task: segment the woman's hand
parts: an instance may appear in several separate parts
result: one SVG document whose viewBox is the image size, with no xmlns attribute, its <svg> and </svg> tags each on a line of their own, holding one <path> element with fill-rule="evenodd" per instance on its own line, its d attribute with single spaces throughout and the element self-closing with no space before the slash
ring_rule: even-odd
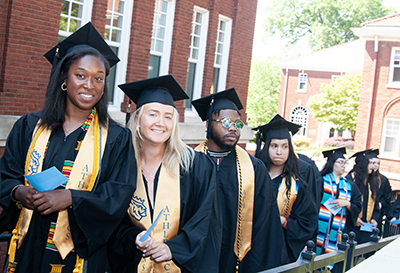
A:
<svg viewBox="0 0 400 273">
<path fill-rule="evenodd" d="M 329 204 L 334 204 L 333 209 L 341 208 L 342 207 L 347 207 L 345 208 L 350 209 L 350 202 L 346 200 L 338 199 L 337 199 L 332 202 Z"/>
<path fill-rule="evenodd" d="M 143 252 L 143 257 L 145 257 L 146 249 L 152 245 L 154 241 L 152 240 L 150 236 L 143 242 L 139 241 L 140 238 L 144 235 L 146 231 L 142 231 L 142 232 L 138 234 L 135 241 L 136 247 L 138 249 Z"/>
<path fill-rule="evenodd" d="M 155 242 L 149 246 L 146 250 L 145 257 L 150 256 L 150 259 L 154 260 L 156 262 L 161 262 L 168 261 L 172 259 L 172 255 L 170 250 L 168 246 L 164 243 L 160 242 Z"/>
<path fill-rule="evenodd" d="M 372 219 L 371 220 L 370 222 L 373 226 L 373 228 L 376 228 L 378 224 L 376 220 Z"/>
<path fill-rule="evenodd" d="M 283 216 L 280 216 L 281 224 L 283 228 L 287 229 L 287 218 Z"/>
<path fill-rule="evenodd" d="M 364 222 L 359 218 L 357 218 L 357 221 L 355 225 L 358 227 L 362 226 L 363 224 L 364 226 Z"/>
<path fill-rule="evenodd" d="M 14 196 L 15 198 L 21 202 L 23 206 L 29 209 L 35 210 L 36 208 L 36 206 L 34 204 L 34 200 L 33 195 L 38 192 L 38 191 L 31 186 L 32 185 L 24 186 L 22 185 L 15 189 Z"/>
<path fill-rule="evenodd" d="M 67 208 L 72 205 L 72 199 L 70 190 L 66 189 L 60 189 L 56 190 L 53 190 L 41 192 L 37 192 L 37 193 L 33 195 L 34 202 L 33 203 L 37 211 L 43 215 L 47 215 L 53 212 L 59 211 Z"/>
</svg>

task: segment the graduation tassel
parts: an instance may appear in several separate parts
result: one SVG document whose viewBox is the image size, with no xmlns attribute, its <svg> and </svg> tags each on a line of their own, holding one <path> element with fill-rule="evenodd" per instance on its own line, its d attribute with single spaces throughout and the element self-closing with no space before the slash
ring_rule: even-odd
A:
<svg viewBox="0 0 400 273">
<path fill-rule="evenodd" d="M 15 258 L 16 251 L 18 238 L 18 228 L 16 227 L 12 232 L 12 236 L 10 242 L 9 251 L 8 249 L 9 261 L 9 268 L 13 265 Z"/>
<path fill-rule="evenodd" d="M 259 158 L 258 157 L 260 152 L 262 139 L 261 138 L 261 132 L 259 131 L 257 131 L 256 138 L 256 148 L 255 157 Z"/>
<path fill-rule="evenodd" d="M 131 101 L 132 103 L 131 99 L 129 99 L 128 108 L 127 106 L 126 113 L 126 126 L 130 118 L 131 108 Z"/>
</svg>

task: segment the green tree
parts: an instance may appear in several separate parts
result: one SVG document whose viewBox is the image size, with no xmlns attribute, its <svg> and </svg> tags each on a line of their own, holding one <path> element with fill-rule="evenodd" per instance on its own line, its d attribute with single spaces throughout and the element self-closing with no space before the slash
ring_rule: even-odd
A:
<svg viewBox="0 0 400 273">
<path fill-rule="evenodd" d="M 295 44 L 304 37 L 308 39 L 308 43 L 312 51 L 316 51 L 356 39 L 350 27 L 360 27 L 362 23 L 391 14 L 396 12 L 394 8 L 387 8 L 382 5 L 382 0 L 273 0 L 273 5 L 267 9 L 267 17 L 265 21 L 265 25 L 267 32 L 267 36 L 271 36 L 276 33 L 289 40 L 289 44 Z"/>
<path fill-rule="evenodd" d="M 252 61 L 250 75 L 249 86 L 246 110 L 247 117 L 250 118 L 248 124 L 253 127 L 265 124 L 277 113 L 277 109 L 279 96 L 281 70 L 277 63 L 280 60 L 276 57 L 270 57 L 266 60 L 254 59 Z"/>
<path fill-rule="evenodd" d="M 336 80 L 331 84 L 321 84 L 321 93 L 317 95 L 310 97 L 308 104 L 315 119 L 320 122 L 331 122 L 337 126 L 337 130 L 341 131 L 348 129 L 351 131 L 355 131 L 357 122 L 360 88 L 361 90 L 361 81 L 362 72 L 350 72 Z"/>
</svg>

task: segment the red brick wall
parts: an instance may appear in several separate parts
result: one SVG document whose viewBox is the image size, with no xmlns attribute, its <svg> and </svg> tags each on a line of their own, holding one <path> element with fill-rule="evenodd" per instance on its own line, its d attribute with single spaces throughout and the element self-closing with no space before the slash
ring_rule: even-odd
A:
<svg viewBox="0 0 400 273">
<path fill-rule="evenodd" d="M 398 101 L 400 97 L 400 89 L 391 88 L 385 87 L 388 83 L 390 64 L 391 51 L 393 47 L 400 47 L 400 42 L 379 42 L 378 48 L 375 79 L 375 85 L 373 82 L 374 62 L 375 53 L 373 40 L 366 43 L 366 49 L 362 79 L 358 117 L 355 142 L 355 151 L 359 151 L 368 148 L 380 148 L 382 140 L 382 132 L 385 118 L 393 118 L 400 119 L 400 112 L 398 111 L 400 104 Z M 400 162 L 397 160 L 381 159 L 381 163 L 380 170 L 384 172 L 392 172 L 397 173 L 400 168 Z M 372 102 L 372 109 L 370 106 L 372 87 L 373 83 L 375 88 L 373 88 L 374 96 Z M 368 115 L 371 110 L 371 121 L 367 125 Z M 366 142 L 367 132 L 369 136 Z"/>
<path fill-rule="evenodd" d="M 5 4 L 2 5 L 0 14 L 7 10 L 7 15 L 1 16 L 1 18 L 6 18 L 6 29 L 1 28 L 0 36 L 5 38 L 2 43 L 2 65 L 0 77 L 0 115 L 20 115 L 39 110 L 42 105 L 50 70 L 50 66 L 42 55 L 49 49 L 57 43 L 57 36 L 58 32 L 61 3 L 59 0 L 38 1 L 16 0 L 14 1 L 5 1 L 8 3 L 8 10 Z M 0 21 L 0 26 L 4 26 L 3 21 Z"/>
<path fill-rule="evenodd" d="M 315 95 L 320 94 L 321 85 L 324 83 L 326 84 L 330 84 L 332 75 L 340 75 L 339 73 L 312 71 L 306 71 L 302 72 L 297 69 L 288 70 L 288 72 L 284 69 L 282 70 L 281 81 L 278 109 L 278 113 L 288 120 L 290 119 L 290 114 L 294 107 L 299 106 L 303 106 L 308 112 L 308 121 L 306 133 L 306 137 L 312 139 L 312 144 L 316 145 L 315 144 L 317 140 L 318 128 L 318 123 L 313 117 L 311 113 L 310 109 L 307 104 L 311 96 Z M 307 73 L 307 82 L 306 93 L 296 92 L 298 84 L 298 77 L 299 73 Z M 286 112 L 282 113 L 282 109 L 284 98 L 284 92 L 286 76 L 287 72 L 288 73 L 286 97 L 285 111 Z"/>
</svg>

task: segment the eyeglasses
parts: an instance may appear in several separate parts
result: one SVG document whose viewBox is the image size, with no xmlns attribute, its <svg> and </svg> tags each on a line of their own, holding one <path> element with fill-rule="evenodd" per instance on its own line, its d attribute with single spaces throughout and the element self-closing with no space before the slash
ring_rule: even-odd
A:
<svg viewBox="0 0 400 273">
<path fill-rule="evenodd" d="M 226 117 L 219 120 L 213 119 L 212 120 L 212 121 L 221 122 L 222 126 L 225 128 L 230 128 L 230 127 L 233 123 L 231 119 Z M 235 128 L 238 130 L 241 130 L 244 126 L 244 122 L 239 119 L 237 120 L 236 120 L 234 124 L 235 124 Z"/>
<path fill-rule="evenodd" d="M 343 161 L 342 160 L 334 162 L 337 163 L 342 166 L 347 166 L 348 164 L 348 162 L 347 161 Z"/>
</svg>

